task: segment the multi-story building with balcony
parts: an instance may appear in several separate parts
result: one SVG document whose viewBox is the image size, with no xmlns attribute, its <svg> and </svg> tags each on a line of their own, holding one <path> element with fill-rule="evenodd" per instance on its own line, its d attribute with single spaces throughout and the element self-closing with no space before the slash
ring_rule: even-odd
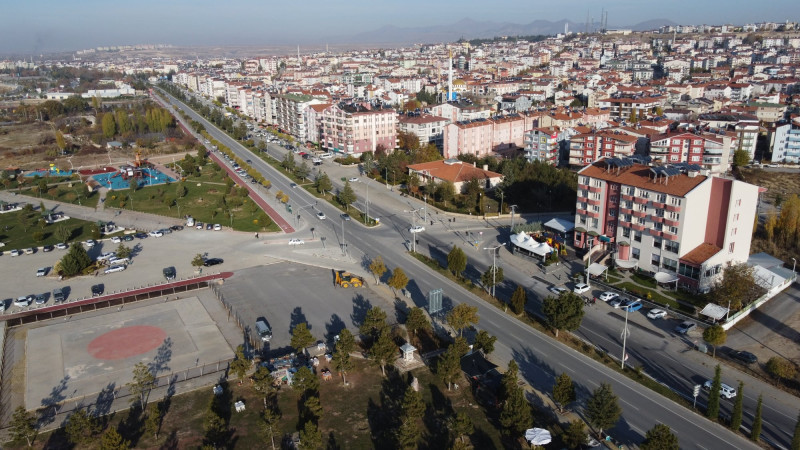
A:
<svg viewBox="0 0 800 450">
<path fill-rule="evenodd" d="M 390 108 L 369 108 L 359 105 L 334 104 L 323 110 L 318 119 L 320 142 L 322 148 L 335 152 L 359 155 L 365 152 L 374 152 L 379 145 L 388 150 L 396 149 L 397 143 L 397 114 L 395 110 Z"/>
<path fill-rule="evenodd" d="M 683 164 L 650 167 L 627 158 L 604 158 L 579 171 L 574 243 L 576 248 L 611 251 L 616 265 L 621 268 L 636 268 L 653 273 L 664 272 L 660 279 L 668 279 L 689 289 L 704 292 L 711 288 L 727 262 L 745 262 L 749 255 L 752 231 L 760 187 L 735 180 L 701 174 L 698 166 Z"/>
<path fill-rule="evenodd" d="M 735 148 L 736 137 L 723 131 L 714 132 L 689 131 L 674 133 L 668 133 L 652 137 L 650 155 L 655 160 L 665 164 L 687 163 L 701 166 L 713 172 L 723 173 L 729 170 L 733 152 Z"/>
<path fill-rule="evenodd" d="M 276 113 L 276 123 L 279 129 L 284 132 L 293 136 L 298 139 L 305 139 L 307 133 L 305 119 L 305 110 L 309 105 L 325 103 L 323 99 L 304 94 L 287 93 L 287 94 L 278 95 L 272 100 L 276 103 L 275 107 Z"/>
<path fill-rule="evenodd" d="M 569 164 L 572 166 L 586 166 L 603 157 L 626 157 L 634 154 L 636 145 L 638 138 L 618 131 L 605 130 L 588 133 L 583 133 L 575 135 L 570 139 L 569 156 Z"/>
<path fill-rule="evenodd" d="M 800 162 L 800 125 L 787 124 L 777 126 L 774 135 L 774 140 L 772 148 L 772 162 L 789 163 L 796 163 Z"/>
<path fill-rule="evenodd" d="M 602 99 L 598 101 L 597 106 L 602 109 L 608 109 L 612 119 L 623 120 L 628 120 L 635 111 L 637 118 L 640 120 L 651 115 L 652 110 L 657 107 L 663 107 L 666 99 L 665 97 L 658 96 L 652 97 L 632 97 L 610 98 Z"/>
<path fill-rule="evenodd" d="M 443 138 L 444 128 L 449 122 L 446 118 L 440 117 L 424 113 L 413 112 L 409 112 L 404 114 L 399 114 L 398 119 L 399 130 L 408 133 L 412 133 L 418 137 L 421 145 L 426 145 L 433 142 L 440 150 L 443 146 Z"/>
<path fill-rule="evenodd" d="M 535 128 L 525 133 L 525 155 L 529 162 L 538 161 L 553 165 L 558 165 L 559 157 L 559 130 L 555 128 Z"/>
</svg>

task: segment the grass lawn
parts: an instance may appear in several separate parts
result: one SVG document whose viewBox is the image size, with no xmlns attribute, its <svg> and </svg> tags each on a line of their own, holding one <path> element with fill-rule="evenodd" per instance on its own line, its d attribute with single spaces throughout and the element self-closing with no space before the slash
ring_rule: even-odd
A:
<svg viewBox="0 0 800 450">
<path fill-rule="evenodd" d="M 6 243 L 4 247 L 0 248 L 4 253 L 16 249 L 46 245 L 52 245 L 62 241 L 58 236 L 57 230 L 62 226 L 71 232 L 71 237 L 66 241 L 80 241 L 92 238 L 91 229 L 94 223 L 74 218 L 52 224 L 47 224 L 42 227 L 37 222 L 42 215 L 37 211 L 29 212 L 21 211 L 9 212 L 11 213 L 0 214 L 0 242 Z M 36 232 L 42 232 L 42 240 L 38 242 L 33 239 Z M 28 220 L 27 230 L 22 222 Z M 23 216 L 28 219 L 21 218 Z"/>
<path fill-rule="evenodd" d="M 202 222 L 211 223 L 219 223 L 239 231 L 279 231 L 278 226 L 249 198 L 247 189 L 230 184 L 233 182 L 223 170 L 213 168 L 218 167 L 212 162 L 203 167 L 198 176 L 190 176 L 183 182 L 143 187 L 132 193 L 128 190 L 112 191 L 107 194 L 106 207 L 127 209 L 177 218 L 189 215 Z M 185 187 L 185 195 L 179 196 L 181 189 Z M 227 211 L 233 212 L 232 218 Z"/>
<path fill-rule="evenodd" d="M 70 185 L 69 183 L 54 185 L 50 185 L 47 190 L 40 193 L 38 187 L 35 186 L 18 191 L 22 194 L 34 197 L 57 201 L 65 203 L 76 204 L 83 206 L 96 207 L 100 196 L 95 192 L 86 192 L 86 188 L 84 184 L 79 181 L 75 181 Z"/>
</svg>

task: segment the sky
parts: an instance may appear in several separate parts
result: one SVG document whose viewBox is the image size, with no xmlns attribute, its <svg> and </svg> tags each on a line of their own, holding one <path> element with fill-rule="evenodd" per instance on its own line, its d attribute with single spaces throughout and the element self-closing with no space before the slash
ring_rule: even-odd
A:
<svg viewBox="0 0 800 450">
<path fill-rule="evenodd" d="M 5 0 L 0 8 L 0 54 L 32 54 L 83 49 L 109 45 L 170 44 L 177 46 L 283 45 L 301 43 L 321 44 L 360 32 L 374 30 L 384 26 L 413 27 L 451 24 L 465 18 L 482 21 L 508 22 L 522 24 L 541 19 L 555 21 L 565 19 L 584 24 L 588 13 L 598 22 L 603 8 L 607 11 L 609 28 L 622 27 L 653 19 L 667 19 L 682 24 L 739 24 L 764 21 L 800 21 L 800 1 L 796 0 L 448 0 L 305 0 L 298 1 L 254 0 L 140 0 L 127 2 L 43 0 Z M 465 30 L 465 37 L 469 38 L 469 30 Z"/>
</svg>

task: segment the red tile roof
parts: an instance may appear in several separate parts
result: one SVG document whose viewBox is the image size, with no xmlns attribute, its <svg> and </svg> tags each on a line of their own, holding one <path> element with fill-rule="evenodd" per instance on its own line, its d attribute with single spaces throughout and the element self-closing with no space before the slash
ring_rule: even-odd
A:
<svg viewBox="0 0 800 450">
<path fill-rule="evenodd" d="M 583 169 L 578 174 L 610 182 L 622 184 L 682 197 L 708 178 L 699 174 L 693 177 L 683 174 L 673 176 L 664 182 L 664 178 L 654 179 L 654 174 L 647 165 L 636 164 L 626 169 L 617 170 L 617 169 L 608 170 L 604 159 L 601 159 Z"/>
</svg>

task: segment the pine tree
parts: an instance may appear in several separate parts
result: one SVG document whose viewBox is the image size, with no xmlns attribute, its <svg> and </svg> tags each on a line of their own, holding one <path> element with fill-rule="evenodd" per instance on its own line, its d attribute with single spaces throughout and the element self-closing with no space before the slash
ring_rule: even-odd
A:
<svg viewBox="0 0 800 450">
<path fill-rule="evenodd" d="M 349 205 L 356 201 L 356 195 L 349 181 L 346 181 L 344 186 L 338 195 L 338 202 L 345 206 L 347 211 L 349 211 Z"/>
<path fill-rule="evenodd" d="M 292 387 L 295 391 L 300 393 L 302 398 L 318 393 L 320 382 L 318 377 L 306 366 L 302 366 L 294 373 Z"/>
<path fill-rule="evenodd" d="M 463 329 L 478 323 L 479 319 L 477 313 L 478 307 L 468 305 L 464 303 L 462 303 L 455 306 L 446 316 L 446 320 L 449 325 L 459 332 L 459 336 L 461 336 Z"/>
<path fill-rule="evenodd" d="M 593 427 L 597 428 L 600 433 L 605 429 L 613 427 L 617 422 L 622 412 L 618 404 L 617 397 L 613 393 L 611 386 L 606 383 L 602 383 L 593 393 L 587 404 L 586 412 L 588 421 Z"/>
<path fill-rule="evenodd" d="M 511 389 L 508 396 L 503 405 L 500 416 L 500 422 L 506 433 L 513 435 L 519 435 L 531 426 L 532 420 L 532 415 L 530 405 L 525 398 L 524 390 L 515 384 Z"/>
<path fill-rule="evenodd" d="M 424 415 L 426 407 L 421 394 L 409 386 L 406 390 L 401 404 L 402 420 L 416 420 L 421 419 Z"/>
<path fill-rule="evenodd" d="M 473 348 L 477 351 L 480 350 L 486 355 L 490 354 L 494 351 L 494 347 L 497 337 L 490 335 L 486 330 L 481 330 L 476 334 Z"/>
<path fill-rule="evenodd" d="M 100 450 L 125 450 L 129 449 L 131 445 L 130 441 L 124 439 L 115 427 L 111 427 L 102 435 L 100 443 Z"/>
<path fill-rule="evenodd" d="M 149 409 L 145 421 L 145 433 L 152 436 L 157 440 L 158 438 L 163 417 L 163 412 L 159 404 L 153 404 Z"/>
<path fill-rule="evenodd" d="M 264 428 L 262 429 L 262 433 L 265 439 L 269 439 L 273 450 L 275 450 L 275 437 L 280 436 L 280 432 L 278 428 L 278 424 L 280 416 L 276 411 L 271 408 L 266 408 L 262 416 L 263 424 Z"/>
<path fill-rule="evenodd" d="M 461 278 L 462 274 L 466 268 L 467 262 L 467 258 L 463 250 L 456 246 L 448 253 L 447 259 L 448 265 L 447 267 L 449 271 L 459 278 Z"/>
<path fill-rule="evenodd" d="M 314 338 L 311 333 L 306 323 L 304 322 L 298 324 L 293 328 L 292 333 L 290 344 L 297 352 L 302 352 L 305 348 L 309 346 L 314 342 Z"/>
<path fill-rule="evenodd" d="M 448 391 L 451 390 L 451 384 L 458 380 L 461 372 L 460 361 L 461 356 L 455 345 L 451 345 L 440 357 L 437 363 L 436 370 L 437 374 L 448 387 Z"/>
<path fill-rule="evenodd" d="M 730 427 L 733 431 L 738 432 L 741 426 L 743 413 L 743 400 L 744 396 L 743 392 L 744 384 L 740 380 L 738 388 L 731 419 Z"/>
<path fill-rule="evenodd" d="M 417 422 L 412 420 L 411 420 L 401 422 L 395 437 L 399 448 L 406 449 L 417 449 L 417 442 L 419 439 L 421 434 Z"/>
<path fill-rule="evenodd" d="M 332 360 L 334 369 L 341 373 L 343 380 L 343 384 L 347 385 L 346 376 L 347 372 L 353 369 L 354 366 L 349 352 L 344 351 L 337 343 L 337 348 L 333 356 Z"/>
<path fill-rule="evenodd" d="M 563 373 L 557 378 L 553 388 L 553 398 L 558 405 L 559 411 L 563 413 L 565 406 L 576 400 L 576 395 L 573 381 L 571 379 L 568 374 Z"/>
<path fill-rule="evenodd" d="M 417 331 L 426 330 L 431 330 L 432 326 L 427 317 L 423 309 L 419 307 L 413 307 L 409 312 L 405 324 L 407 331 L 416 337 Z"/>
<path fill-rule="evenodd" d="M 385 377 L 385 365 L 392 360 L 397 354 L 397 347 L 392 338 L 390 329 L 387 327 L 382 329 L 379 336 L 370 349 L 369 356 L 373 363 L 381 367 L 382 373 Z"/>
<path fill-rule="evenodd" d="M 28 413 L 23 406 L 19 406 L 15 410 L 12 416 L 10 424 L 10 433 L 12 442 L 19 442 L 23 441 L 27 442 L 28 447 L 31 447 L 34 440 L 38 433 L 36 426 L 36 417 L 32 414 Z"/>
<path fill-rule="evenodd" d="M 549 326 L 555 330 L 556 337 L 558 337 L 559 330 L 563 329 L 571 331 L 579 328 L 584 314 L 583 308 L 584 304 L 583 300 L 577 295 L 571 292 L 566 292 L 556 297 L 550 296 L 544 299 L 542 307 L 542 311 L 547 318 Z"/>
<path fill-rule="evenodd" d="M 718 364 L 715 369 L 715 375 L 713 379 L 709 394 L 706 415 L 709 418 L 713 420 L 717 419 L 719 415 L 719 407 L 721 383 L 721 368 Z"/>
<path fill-rule="evenodd" d="M 562 436 L 562 439 L 567 448 L 574 449 L 581 448 L 586 442 L 587 437 L 584 423 L 579 420 L 572 420 Z"/>
<path fill-rule="evenodd" d="M 374 340 L 387 326 L 386 321 L 387 316 L 385 311 L 381 307 L 374 306 L 368 310 L 366 315 L 359 328 L 359 332 L 363 335 L 368 337 Z"/>
<path fill-rule="evenodd" d="M 307 421 L 300 433 L 300 444 L 299 448 L 302 450 L 316 450 L 322 447 L 322 436 L 316 424 L 311 421 Z"/>
<path fill-rule="evenodd" d="M 77 446 L 91 442 L 94 435 L 100 432 L 96 419 L 88 413 L 82 408 L 75 411 L 68 416 L 66 425 L 64 430 L 70 443 Z"/>
<path fill-rule="evenodd" d="M 147 404 L 147 399 L 151 390 L 155 387 L 155 377 L 145 363 L 139 362 L 133 367 L 133 377 L 132 381 L 126 384 L 131 394 L 130 402 L 138 401 L 141 409 L 143 411 Z"/>
<path fill-rule="evenodd" d="M 800 450 L 800 415 L 799 413 L 798 418 L 795 427 L 793 436 L 790 448 L 792 450 Z"/>
<path fill-rule="evenodd" d="M 659 423 L 646 432 L 645 440 L 640 447 L 643 450 L 677 450 L 680 448 L 677 436 L 672 432 L 669 426 Z"/>
<path fill-rule="evenodd" d="M 230 367 L 231 373 L 235 375 L 239 380 L 240 386 L 247 372 L 250 368 L 252 364 L 247 358 L 244 353 L 244 345 L 239 345 L 236 350 L 235 355 L 235 359 L 231 362 Z"/>
<path fill-rule="evenodd" d="M 501 384 L 498 397 L 501 402 L 507 399 L 511 391 L 517 384 L 518 371 L 519 371 L 518 365 L 514 359 L 511 359 L 501 379 Z"/>
<path fill-rule="evenodd" d="M 511 300 L 511 307 L 512 311 L 516 314 L 521 314 L 524 310 L 525 306 L 527 302 L 527 293 L 524 287 L 519 284 L 512 295 Z"/>
<path fill-rule="evenodd" d="M 464 411 L 457 413 L 455 417 L 451 418 L 449 428 L 453 435 L 453 439 L 462 443 L 463 444 L 465 443 L 464 438 L 470 436 L 474 431 L 474 426 L 470 418 Z"/>
<path fill-rule="evenodd" d="M 763 394 L 760 394 L 758 400 L 750 437 L 751 440 L 756 442 L 759 441 L 762 429 L 762 410 Z"/>
</svg>

